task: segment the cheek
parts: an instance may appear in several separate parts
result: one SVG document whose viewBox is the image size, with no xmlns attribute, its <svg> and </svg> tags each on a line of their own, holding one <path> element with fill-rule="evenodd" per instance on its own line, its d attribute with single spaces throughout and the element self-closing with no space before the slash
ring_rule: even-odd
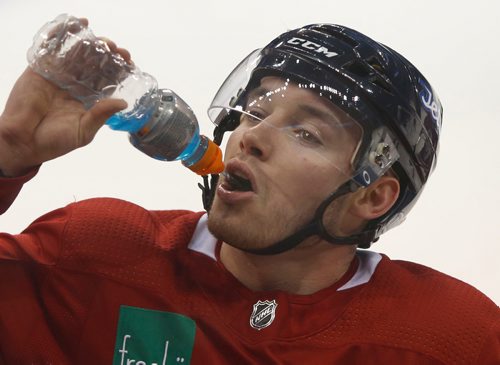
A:
<svg viewBox="0 0 500 365">
<path fill-rule="evenodd" d="M 237 130 L 225 134 L 225 139 L 224 158 L 225 160 L 231 157 L 239 150 L 239 146 L 241 138 L 241 133 Z"/>
<path fill-rule="evenodd" d="M 302 202 L 309 201 L 316 203 L 320 202 L 336 189 L 336 176 L 339 173 L 327 165 L 318 164 L 317 157 L 315 161 L 304 157 L 298 157 L 294 162 L 290 161 L 288 168 L 284 169 L 282 178 L 287 187 L 286 189 L 290 196 L 294 196 L 297 200 Z"/>
</svg>

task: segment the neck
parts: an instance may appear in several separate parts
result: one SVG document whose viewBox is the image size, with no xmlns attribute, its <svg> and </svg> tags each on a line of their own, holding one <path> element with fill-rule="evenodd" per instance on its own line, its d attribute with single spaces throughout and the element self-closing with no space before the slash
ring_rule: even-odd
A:
<svg viewBox="0 0 500 365">
<path fill-rule="evenodd" d="M 233 274 L 243 285 L 255 291 L 280 290 L 294 294 L 305 295 L 311 294 L 332 285 L 340 279 L 348 269 L 354 257 L 356 249 L 353 245 L 334 245 L 315 238 L 311 238 L 293 249 L 277 255 L 257 255 L 244 252 L 225 243 L 222 244 L 220 255 L 221 261 L 229 272 Z"/>
</svg>

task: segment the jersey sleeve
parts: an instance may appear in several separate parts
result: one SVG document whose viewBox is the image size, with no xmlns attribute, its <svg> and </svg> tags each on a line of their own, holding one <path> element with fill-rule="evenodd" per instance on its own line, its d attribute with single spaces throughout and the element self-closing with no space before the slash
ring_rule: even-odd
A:
<svg viewBox="0 0 500 365">
<path fill-rule="evenodd" d="M 0 232 L 0 266 L 15 261 L 36 262 L 42 264 L 50 265 L 56 262 L 63 240 L 63 233 L 65 225 L 69 218 L 71 207 L 66 207 L 46 214 L 32 223 L 21 233 L 16 235 Z M 39 172 L 37 167 L 22 177 L 10 178 L 0 177 L 0 214 L 4 213 L 11 205 L 21 190 L 23 185 Z"/>
<path fill-rule="evenodd" d="M 51 212 L 42 216 L 29 225 L 24 231 L 19 234 L 14 235 L 6 233 L 0 233 L 0 265 L 6 261 L 17 261 L 34 262 L 45 265 L 55 265 L 63 244 L 64 244 L 64 231 L 71 214 L 71 205 Z"/>
<path fill-rule="evenodd" d="M 10 206 L 14 201 L 17 196 L 25 183 L 35 176 L 38 171 L 38 167 L 29 172 L 25 175 L 19 177 L 11 178 L 3 177 L 2 178 L 0 174 L 0 214 L 3 214 Z"/>
</svg>

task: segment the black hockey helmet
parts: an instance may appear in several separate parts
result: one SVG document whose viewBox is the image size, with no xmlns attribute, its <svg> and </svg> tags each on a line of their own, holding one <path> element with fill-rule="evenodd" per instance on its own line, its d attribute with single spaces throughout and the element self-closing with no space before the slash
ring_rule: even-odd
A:
<svg viewBox="0 0 500 365">
<path fill-rule="evenodd" d="M 328 98 L 362 126 L 363 136 L 353 161 L 354 173 L 350 182 L 343 190 L 342 194 L 362 186 L 367 186 L 391 168 L 398 177 L 401 187 L 400 195 L 394 206 L 383 216 L 369 223 L 361 234 L 339 240 L 326 233 L 320 221 L 325 208 L 319 207 L 315 220 L 296 237 L 318 234 L 329 241 L 339 243 L 355 243 L 362 247 L 368 247 L 382 233 L 402 222 L 420 194 L 430 174 L 435 167 L 442 116 L 442 106 L 435 92 L 421 73 L 404 57 L 390 48 L 356 31 L 343 26 L 327 24 L 314 24 L 284 33 L 262 49 L 253 52 L 239 64 L 226 80 L 215 97 L 209 110 L 209 116 L 216 125 L 215 140 L 220 143 L 223 132 L 236 128 L 240 118 L 234 114 L 243 112 L 246 95 L 266 76 L 280 76 L 298 83 L 311 84 L 320 95 Z M 205 192 L 206 209 L 210 207 L 212 195 Z M 339 195 L 338 191 L 324 201 L 324 207 Z M 294 245 L 284 242 L 277 246 L 287 249 Z M 276 249 L 273 253 L 280 252 L 285 249 Z"/>
</svg>

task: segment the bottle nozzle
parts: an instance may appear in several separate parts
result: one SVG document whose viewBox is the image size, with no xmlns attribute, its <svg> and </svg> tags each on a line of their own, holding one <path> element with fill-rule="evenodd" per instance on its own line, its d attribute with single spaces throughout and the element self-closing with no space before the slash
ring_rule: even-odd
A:
<svg viewBox="0 0 500 365">
<path fill-rule="evenodd" d="M 208 144 L 206 151 L 202 158 L 194 164 L 188 167 L 192 171 L 199 175 L 217 174 L 222 172 L 224 169 L 224 164 L 222 160 L 222 152 L 218 145 L 217 145 L 212 141 L 207 138 Z"/>
</svg>

